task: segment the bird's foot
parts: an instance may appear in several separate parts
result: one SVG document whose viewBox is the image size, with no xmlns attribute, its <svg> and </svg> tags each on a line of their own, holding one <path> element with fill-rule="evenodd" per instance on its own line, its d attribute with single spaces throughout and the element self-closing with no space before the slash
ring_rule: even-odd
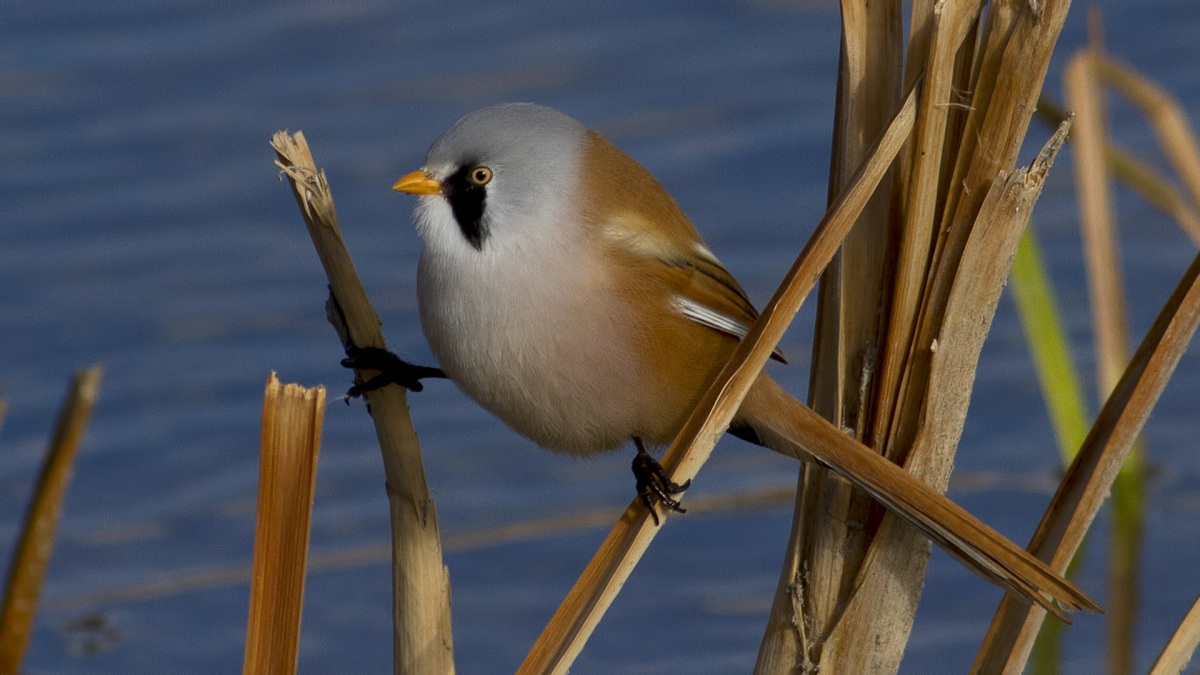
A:
<svg viewBox="0 0 1200 675">
<path fill-rule="evenodd" d="M 670 480 L 660 463 L 647 452 L 639 439 L 635 439 L 637 453 L 632 463 L 632 469 L 635 476 L 638 494 L 652 516 L 656 525 L 661 524 L 655 507 L 655 502 L 660 503 L 671 510 L 680 513 L 686 513 L 680 502 L 672 496 L 683 493 L 691 484 L 690 479 L 682 484 L 678 484 Z"/>
<path fill-rule="evenodd" d="M 447 378 L 446 374 L 439 368 L 416 365 L 403 360 L 391 352 L 380 348 L 351 346 L 346 351 L 347 357 L 341 361 L 341 365 L 348 368 L 377 370 L 380 374 L 353 386 L 346 393 L 347 401 L 390 384 L 396 384 L 414 392 L 419 392 L 424 388 L 420 380 L 427 378 Z"/>
</svg>

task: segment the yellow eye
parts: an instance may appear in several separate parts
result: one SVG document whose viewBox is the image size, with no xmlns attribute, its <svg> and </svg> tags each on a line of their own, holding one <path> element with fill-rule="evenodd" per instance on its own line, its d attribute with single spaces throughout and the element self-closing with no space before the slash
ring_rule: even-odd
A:
<svg viewBox="0 0 1200 675">
<path fill-rule="evenodd" d="M 493 173 L 491 169 L 485 166 L 478 166 L 470 170 L 468 175 L 471 182 L 477 186 L 484 186 L 492 180 Z"/>
</svg>

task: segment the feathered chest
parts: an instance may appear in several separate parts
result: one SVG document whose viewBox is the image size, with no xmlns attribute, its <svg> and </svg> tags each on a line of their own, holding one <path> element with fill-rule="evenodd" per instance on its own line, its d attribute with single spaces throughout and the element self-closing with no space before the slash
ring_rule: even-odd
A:
<svg viewBox="0 0 1200 675">
<path fill-rule="evenodd" d="M 510 237 L 498 232 L 479 250 L 460 241 L 445 245 L 430 241 L 421 255 L 418 272 L 418 292 L 422 322 L 433 348 L 453 362 L 444 365 L 457 371 L 457 365 L 494 368 L 498 360 L 506 367 L 530 367 L 536 362 L 562 355 L 563 350 L 580 348 L 581 333 L 594 330 L 605 310 L 603 298 L 609 281 L 599 266 L 589 263 L 579 244 L 568 236 Z"/>
<path fill-rule="evenodd" d="M 464 392 L 522 433 L 547 447 L 582 452 L 615 445 L 628 439 L 628 393 L 646 386 L 629 331 L 632 316 L 614 292 L 607 272 L 568 242 L 529 239 L 524 247 L 503 248 L 499 237 L 493 237 L 481 252 L 450 251 L 427 246 L 419 263 L 418 284 L 419 307 L 424 332 L 443 369 Z"/>
</svg>

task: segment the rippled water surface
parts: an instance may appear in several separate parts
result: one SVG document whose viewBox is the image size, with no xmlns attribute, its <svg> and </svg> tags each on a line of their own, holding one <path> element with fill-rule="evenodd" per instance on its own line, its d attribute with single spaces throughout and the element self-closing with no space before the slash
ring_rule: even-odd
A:
<svg viewBox="0 0 1200 675">
<path fill-rule="evenodd" d="M 832 1 L 714 3 L 613 1 L 592 6 L 503 3 L 280 2 L 214 6 L 180 2 L 11 3 L 0 23 L 0 375 L 9 408 L 0 441 L 0 555 L 8 555 L 67 376 L 78 365 L 104 363 L 103 391 L 79 458 L 26 665 L 28 672 L 231 672 L 240 667 L 248 588 L 236 571 L 251 558 L 261 391 L 267 374 L 340 392 L 349 382 L 323 311 L 324 279 L 292 199 L 274 170 L 268 139 L 277 128 L 303 129 L 332 183 L 348 245 L 382 316 L 392 349 L 429 362 L 414 310 L 414 271 L 419 244 L 410 224 L 411 200 L 387 190 L 397 177 L 419 166 L 428 143 L 462 113 L 501 100 L 534 100 L 562 109 L 612 138 L 659 176 L 759 305 L 767 298 L 823 209 L 840 17 Z M 441 382 L 410 399 L 448 548 L 458 666 L 464 673 L 512 671 L 604 534 L 599 528 L 480 546 L 465 536 L 482 528 L 558 513 L 620 509 L 631 495 L 627 453 L 581 461 L 541 453 Z M 573 672 L 746 672 L 753 662 L 785 545 L 791 507 L 780 505 L 674 518 L 635 573 Z M 384 672 L 391 666 L 388 563 L 371 552 L 387 541 L 387 513 L 378 450 L 363 406 L 335 404 L 327 410 L 312 541 L 315 557 L 364 548 L 362 560 L 314 568 L 307 589 L 300 669 L 306 672 Z M 1003 479 L 955 483 L 954 498 L 1015 539 L 1026 539 L 1045 505 L 1056 462 L 1051 434 L 1011 301 L 1005 298 L 985 354 L 959 463 L 960 475 Z M 1200 588 L 1200 462 L 1196 458 L 1200 358 L 1188 353 L 1146 432 L 1156 475 L 1147 510 L 1137 662 L 1144 671 Z M 1105 2 L 1108 50 L 1153 76 L 1194 112 L 1200 107 L 1195 71 L 1200 6 L 1189 0 L 1125 3 Z M 904 670 L 967 669 L 1000 593 L 936 553 Z M 1134 333 L 1141 335 L 1195 250 L 1170 222 L 1119 191 Z M 1085 373 L 1092 368 L 1068 158 L 1056 167 L 1035 217 Z M 688 498 L 792 486 L 791 463 L 731 440 L 721 446 Z M 1069 671 L 1094 673 L 1102 661 L 1103 621 L 1082 616 L 1065 640 Z M 782 347 L 799 364 L 777 370 L 787 387 L 803 392 L 812 316 L 806 310 Z M 1083 4 L 1076 4 L 1047 85 L 1058 99 L 1064 55 L 1084 43 Z M 1130 110 L 1117 106 L 1111 124 L 1128 147 L 1151 147 L 1153 136 Z M 1103 553 L 1096 547 L 1079 581 L 1104 601 Z M 154 593 L 151 583 L 199 579 L 194 587 Z M 233 569 L 228 584 L 197 577 Z"/>
</svg>

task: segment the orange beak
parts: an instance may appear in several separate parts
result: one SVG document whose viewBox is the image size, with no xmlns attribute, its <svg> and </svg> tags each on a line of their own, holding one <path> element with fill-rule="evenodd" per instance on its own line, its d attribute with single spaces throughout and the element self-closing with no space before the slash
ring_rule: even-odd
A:
<svg viewBox="0 0 1200 675">
<path fill-rule="evenodd" d="M 433 178 L 430 174 L 423 170 L 418 170 L 404 176 L 394 183 L 392 187 L 393 191 L 401 192 L 418 195 L 426 195 L 437 194 L 442 191 L 442 187 L 441 183 Z"/>
</svg>

